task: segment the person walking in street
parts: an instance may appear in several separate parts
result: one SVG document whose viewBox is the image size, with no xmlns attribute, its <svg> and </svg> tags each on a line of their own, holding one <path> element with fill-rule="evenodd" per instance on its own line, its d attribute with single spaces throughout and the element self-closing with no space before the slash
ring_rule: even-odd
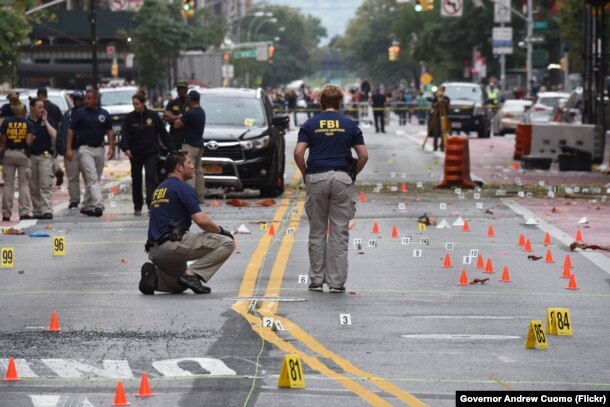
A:
<svg viewBox="0 0 610 407">
<path fill-rule="evenodd" d="M 4 151 L 3 164 L 4 181 L 2 203 L 2 221 L 10 221 L 13 206 L 15 175 L 17 173 L 19 189 L 18 206 L 20 219 L 33 219 L 29 185 L 30 167 L 30 160 L 28 156 L 28 151 L 34 140 L 34 127 L 25 117 L 26 111 L 24 105 L 19 101 L 19 97 L 16 95 L 10 99 L 10 104 L 12 116 L 4 119 L 0 127 L 0 150 Z"/>
<path fill-rule="evenodd" d="M 385 133 L 385 110 L 386 102 L 387 98 L 385 94 L 381 92 L 381 90 L 378 86 L 375 91 L 371 98 L 374 120 L 375 128 L 375 132 L 378 133 L 381 129 L 381 133 Z"/>
<path fill-rule="evenodd" d="M 53 219 L 53 208 L 52 204 L 53 192 L 53 146 L 55 143 L 57 132 L 53 119 L 49 117 L 42 100 L 35 98 L 30 98 L 30 115 L 28 119 L 34 128 L 35 136 L 30 152 L 31 171 L 29 184 L 34 218 L 48 220 Z"/>
<path fill-rule="evenodd" d="M 37 98 L 43 101 L 46 112 L 56 130 L 60 127 L 62 120 L 62 113 L 59 107 L 48 99 L 48 92 L 46 88 L 41 88 L 37 90 Z M 56 186 L 59 186 L 63 184 L 64 172 L 59 162 L 57 150 L 54 142 L 53 147 L 53 161 L 52 169 L 53 173 L 56 178 Z"/>
<path fill-rule="evenodd" d="M 343 96 L 341 89 L 334 85 L 325 85 L 321 93 L 320 101 L 323 112 L 307 121 L 300 129 L 294 152 L 294 158 L 297 166 L 302 173 L 307 195 L 305 205 L 310 227 L 308 248 L 310 264 L 309 273 L 310 284 L 309 289 L 313 291 L 323 291 L 323 283 L 328 285 L 330 292 L 341 293 L 345 291 L 348 269 L 349 221 L 354 217 L 356 209 L 352 199 L 355 177 L 364 167 L 368 159 L 368 152 L 364 142 L 362 132 L 354 122 L 339 113 Z M 352 148 L 357 152 L 357 163 L 352 164 Z M 309 148 L 309 155 L 306 163 L 305 152 Z"/>
<path fill-rule="evenodd" d="M 179 148 L 182 146 L 184 139 L 182 133 L 182 131 L 174 126 L 175 121 L 179 119 L 185 112 L 189 110 L 189 107 L 187 99 L 188 86 L 187 82 L 177 82 L 176 88 L 178 96 L 174 99 L 168 102 L 165 108 L 163 119 L 170 124 L 170 131 L 169 133 L 172 139 L 173 145 Z"/>
<path fill-rule="evenodd" d="M 428 136 L 433 138 L 433 150 L 436 151 L 439 149 L 439 140 L 440 142 L 440 151 L 444 151 L 445 139 L 451 128 L 451 126 L 448 115 L 450 100 L 445 94 L 445 88 L 441 84 L 435 94 L 431 108 L 432 110 L 428 126 Z"/>
<path fill-rule="evenodd" d="M 114 156 L 114 134 L 110 116 L 106 110 L 100 107 L 100 95 L 95 89 L 88 89 L 85 93 L 84 108 L 77 110 L 72 118 L 71 126 L 67 133 L 66 152 L 66 158 L 70 161 L 74 158 L 72 146 L 76 135 L 78 135 L 78 146 L 79 165 L 85 176 L 85 195 L 82 203 L 81 214 L 100 217 L 104 209 L 102 191 L 100 183 L 104 165 L 104 136 L 107 136 L 108 142 L 107 160 L 111 160 Z"/>
<path fill-rule="evenodd" d="M 182 151 L 170 153 L 165 164 L 168 176 L 155 190 L 151 204 L 148 234 L 148 239 L 145 247 L 151 261 L 144 263 L 141 269 L 140 291 L 144 294 L 151 295 L 156 291 L 178 293 L 190 289 L 197 294 L 207 294 L 211 292 L 210 288 L 201 284 L 209 281 L 234 251 L 234 239 L 231 233 L 214 223 L 212 219 L 202 212 L 194 189 L 186 181 L 193 177 L 194 166 L 188 153 Z M 188 232 L 193 221 L 203 232 Z M 195 261 L 189 267 L 186 261 Z"/>
<path fill-rule="evenodd" d="M 122 136 L 119 147 L 124 151 L 130 161 L 131 167 L 132 189 L 132 196 L 135 216 L 141 216 L 144 203 L 142 189 L 142 170 L 145 170 L 146 204 L 149 209 L 153 193 L 158 184 L 157 171 L 158 157 L 160 150 L 160 139 L 169 152 L 174 151 L 173 143 L 162 121 L 157 113 L 146 108 L 146 95 L 142 90 L 131 96 L 134 110 L 125 117 L 121 132 Z"/>
<path fill-rule="evenodd" d="M 188 152 L 195 167 L 195 173 L 194 177 L 188 180 L 189 184 L 194 187 L 200 204 L 204 204 L 205 194 L 205 184 L 204 175 L 202 169 L 202 158 L 204 146 L 203 141 L 203 135 L 205 127 L 206 117 L 205 112 L 200 104 L 200 95 L 198 91 L 193 90 L 188 93 L 187 97 L 189 108 L 181 117 L 174 122 L 174 127 L 178 129 L 182 130 L 183 139 L 182 150 Z"/>
<path fill-rule="evenodd" d="M 84 107 L 84 93 L 80 90 L 75 90 L 72 94 L 73 107 L 63 115 L 56 142 L 57 154 L 64 156 L 64 165 L 68 181 L 69 209 L 77 209 L 81 199 L 81 194 L 79 176 L 82 172 L 84 180 L 85 176 L 80 169 L 79 160 L 79 141 L 78 134 L 75 134 L 71 144 L 72 156 L 72 160 L 66 159 L 66 153 L 67 133 L 72 123 L 72 119 L 78 109 Z"/>
</svg>

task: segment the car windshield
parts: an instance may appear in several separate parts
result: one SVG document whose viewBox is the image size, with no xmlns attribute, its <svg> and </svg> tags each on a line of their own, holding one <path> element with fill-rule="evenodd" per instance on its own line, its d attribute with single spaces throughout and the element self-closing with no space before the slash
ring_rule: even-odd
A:
<svg viewBox="0 0 610 407">
<path fill-rule="evenodd" d="M 134 89 L 125 89 L 121 90 L 119 89 L 101 93 L 101 103 L 103 106 L 122 105 L 132 105 L 132 97 L 135 93 Z"/>
<path fill-rule="evenodd" d="M 561 99 L 566 98 L 562 96 L 543 96 L 538 99 L 537 104 L 540 104 L 553 107 L 557 107 L 558 106 Z"/>
<path fill-rule="evenodd" d="M 445 85 L 445 94 L 452 100 L 467 100 L 477 102 L 481 102 L 482 98 L 482 89 L 478 86 L 473 86 Z"/>
<path fill-rule="evenodd" d="M 51 102 L 58 106 L 62 112 L 65 112 L 69 107 L 65 98 L 61 95 L 49 95 L 48 98 Z"/>
<path fill-rule="evenodd" d="M 532 102 L 531 101 L 521 100 L 507 100 L 504 104 L 503 108 L 504 110 L 513 111 L 524 111 L 524 109 L 530 106 L 531 106 Z"/>
<path fill-rule="evenodd" d="M 203 95 L 201 104 L 206 114 L 206 125 L 229 126 L 265 126 L 265 117 L 262 104 L 260 100 L 253 98 L 244 98 L 222 97 Z"/>
</svg>

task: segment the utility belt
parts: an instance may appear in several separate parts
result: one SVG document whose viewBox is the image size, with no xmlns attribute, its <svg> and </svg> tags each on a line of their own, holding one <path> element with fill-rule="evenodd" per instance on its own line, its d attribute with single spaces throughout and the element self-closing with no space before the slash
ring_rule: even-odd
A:
<svg viewBox="0 0 610 407">
<path fill-rule="evenodd" d="M 160 246 L 168 241 L 176 242 L 174 241 L 181 241 L 184 235 L 188 231 L 182 231 L 181 227 L 179 222 L 173 221 L 168 222 L 172 228 L 169 233 L 164 235 L 156 241 L 147 241 L 145 244 L 145 251 L 148 253 L 150 249 L 155 246 Z"/>
<path fill-rule="evenodd" d="M 152 241 L 148 240 L 145 244 L 145 252 L 149 252 L 151 248 L 155 246 L 159 246 L 170 240 L 170 233 L 163 235 L 161 238 L 156 241 Z"/>
<path fill-rule="evenodd" d="M 42 156 L 46 158 L 48 158 L 52 157 L 52 153 L 48 151 L 43 151 L 45 152 L 37 153 L 33 153 L 30 155 L 37 156 Z"/>
</svg>

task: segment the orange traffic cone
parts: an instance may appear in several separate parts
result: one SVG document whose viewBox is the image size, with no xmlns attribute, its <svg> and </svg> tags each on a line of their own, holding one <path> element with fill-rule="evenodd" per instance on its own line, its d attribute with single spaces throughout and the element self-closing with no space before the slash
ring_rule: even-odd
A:
<svg viewBox="0 0 610 407">
<path fill-rule="evenodd" d="M 546 232 L 543 244 L 546 246 L 550 245 L 551 244 L 551 240 L 550 235 L 548 232 Z"/>
<path fill-rule="evenodd" d="M 407 191 L 407 187 L 405 182 L 404 181 L 401 185 L 401 192 L 402 192 L 406 193 Z"/>
<path fill-rule="evenodd" d="M 373 229 L 372 228 L 372 233 L 377 234 L 379 233 L 379 228 L 377 222 L 374 222 Z"/>
<path fill-rule="evenodd" d="M 488 230 L 488 237 L 495 237 L 495 235 L 494 230 L 492 225 L 489 225 Z"/>
<path fill-rule="evenodd" d="M 577 287 L 575 278 L 574 274 L 571 274 L 569 282 L 568 287 L 566 287 L 566 289 L 573 290 L 578 290 L 579 288 Z"/>
<path fill-rule="evenodd" d="M 464 220 L 464 224 L 462 229 L 464 233 L 465 232 L 469 232 L 470 230 L 469 225 L 467 220 Z"/>
<path fill-rule="evenodd" d="M 503 271 L 502 277 L 501 277 L 500 281 L 503 282 L 511 282 L 511 281 L 508 268 L 507 266 L 504 266 Z"/>
<path fill-rule="evenodd" d="M 580 229 L 577 229 L 576 235 L 575 237 L 575 241 L 578 242 L 582 242 L 582 234 Z"/>
<path fill-rule="evenodd" d="M 457 284 L 463 286 L 467 286 L 469 285 L 466 270 L 464 269 L 462 269 L 461 277 L 459 283 Z"/>
<path fill-rule="evenodd" d="M 19 381 L 20 379 L 17 373 L 14 358 L 10 357 L 6 373 L 4 379 L 4 381 Z"/>
<path fill-rule="evenodd" d="M 551 251 L 549 248 L 546 253 L 546 256 L 544 262 L 547 263 L 554 263 L 554 262 Z"/>
<path fill-rule="evenodd" d="M 396 226 L 393 226 L 391 237 L 393 238 L 397 238 L 398 236 L 398 234 Z"/>
<path fill-rule="evenodd" d="M 274 226 L 272 223 L 269 229 L 268 235 L 271 236 L 275 236 L 275 231 Z"/>
<path fill-rule="evenodd" d="M 446 252 L 443 263 L 443 268 L 452 268 L 452 263 L 450 255 L 448 252 Z"/>
<path fill-rule="evenodd" d="M 117 194 L 118 192 L 118 188 L 116 184 L 112 186 L 112 192 L 113 194 Z"/>
<path fill-rule="evenodd" d="M 360 202 L 366 202 L 366 197 L 364 192 L 361 192 L 359 198 Z"/>
<path fill-rule="evenodd" d="M 568 262 L 564 262 L 563 269 L 563 273 L 561 277 L 562 278 L 569 278 L 571 277 L 570 266 Z"/>
<path fill-rule="evenodd" d="M 521 233 L 519 239 L 518 246 L 520 247 L 524 247 L 525 245 L 525 238 L 523 234 L 524 233 Z"/>
<path fill-rule="evenodd" d="M 51 317 L 50 325 L 48 329 L 48 332 L 57 332 L 61 331 L 61 328 L 59 323 L 58 318 L 56 311 L 53 311 Z"/>
<path fill-rule="evenodd" d="M 479 254 L 477 258 L 477 262 L 476 267 L 478 269 L 484 269 L 484 267 L 485 267 L 483 258 L 482 254 Z"/>
<path fill-rule="evenodd" d="M 532 249 L 530 239 L 526 239 L 526 241 L 524 249 L 525 252 L 532 252 Z"/>
<path fill-rule="evenodd" d="M 127 406 L 131 404 L 127 402 L 125 393 L 122 381 L 118 381 L 115 396 L 114 402 L 111 406 Z"/>
<path fill-rule="evenodd" d="M 485 269 L 484 273 L 494 273 L 492 261 L 490 258 L 488 258 Z"/>
<path fill-rule="evenodd" d="M 148 373 L 144 372 L 142 374 L 140 386 L 138 394 L 136 394 L 136 397 L 150 397 L 154 395 L 151 391 L 147 374 Z"/>
<path fill-rule="evenodd" d="M 569 269 L 572 269 L 573 267 L 571 262 L 571 258 L 569 252 L 568 255 L 567 253 L 564 261 L 564 264 L 567 263 L 569 267 Z"/>
</svg>

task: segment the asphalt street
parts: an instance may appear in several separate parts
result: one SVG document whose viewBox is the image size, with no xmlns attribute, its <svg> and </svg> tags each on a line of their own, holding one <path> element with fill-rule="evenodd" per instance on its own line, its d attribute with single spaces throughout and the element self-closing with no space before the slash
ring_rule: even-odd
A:
<svg viewBox="0 0 610 407">
<path fill-rule="evenodd" d="M 357 182 L 357 213 L 350 232 L 350 272 L 345 294 L 309 292 L 303 278 L 308 269 L 308 223 L 303 208 L 305 195 L 292 156 L 297 130 L 287 133 L 287 191 L 271 206 L 263 206 L 253 193 L 211 196 L 204 209 L 224 228 L 251 232 L 235 234 L 239 247 L 210 283 L 211 295 L 143 295 L 137 290 L 141 264 L 147 260 L 144 250 L 148 216 L 133 217 L 129 180 L 123 168 L 105 179 L 106 211 L 102 218 L 88 218 L 69 210 L 59 191 L 54 221 L 16 225 L 25 235 L 0 235 L 0 248 L 13 249 L 14 267 L 0 269 L 0 372 L 4 378 L 10 356 L 15 359 L 20 382 L 0 381 L 0 406 L 112 406 L 118 381 L 123 383 L 128 401 L 134 406 L 342 406 L 455 405 L 456 390 L 610 390 L 610 339 L 606 314 L 610 306 L 610 259 L 597 252 L 569 251 L 577 220 L 588 212 L 574 210 L 573 229 L 561 227 L 532 210 L 535 199 L 549 199 L 541 185 L 483 185 L 480 189 L 459 191 L 434 189 L 443 175 L 443 156 L 421 148 L 422 127 L 414 125 L 399 128 L 394 122 L 385 134 L 375 134 L 370 126 L 362 125 L 371 160 Z M 547 349 L 525 349 L 531 320 L 546 322 L 547 308 L 569 308 L 572 336 L 546 335 Z M 301 389 L 277 388 L 284 355 L 297 354 L 303 367 L 305 387 Z M 603 185 L 596 193 L 570 198 L 575 208 L 594 202 L 599 216 L 610 213 Z M 567 290 L 569 279 L 562 278 L 564 260 L 569 253 L 578 290 Z M 147 373 L 154 396 L 136 398 L 142 373 Z M 606 226 L 590 225 L 602 245 L 609 241 Z M 492 273 L 477 268 L 473 250 L 492 264 Z M 47 332 L 52 311 L 57 311 L 62 332 Z M 64 237 L 65 256 L 53 256 L 53 239 Z M 517 245 L 521 234 L 531 241 L 531 253 Z M 239 208 L 226 204 L 231 196 L 248 203 Z M 278 331 L 267 328 L 267 317 L 281 323 Z M 424 229 L 417 220 L 425 214 L 433 222 Z M 468 283 L 487 278 L 483 283 L 459 285 L 464 269 Z M 460 218 L 467 221 L 469 230 L 453 224 Z M 511 282 L 501 281 L 506 266 Z M 529 216 L 537 219 L 536 225 L 525 225 Z M 451 227 L 437 228 L 444 218 Z M 442 267 L 448 254 L 452 267 Z M 546 231 L 552 244 L 543 245 Z M 544 262 L 549 250 L 554 262 Z M 36 231 L 49 237 L 30 237 Z M 472 138 L 470 144 L 487 141 Z M 487 236 L 491 225 L 495 236 Z M 521 198 L 517 191 L 529 192 Z"/>
</svg>

